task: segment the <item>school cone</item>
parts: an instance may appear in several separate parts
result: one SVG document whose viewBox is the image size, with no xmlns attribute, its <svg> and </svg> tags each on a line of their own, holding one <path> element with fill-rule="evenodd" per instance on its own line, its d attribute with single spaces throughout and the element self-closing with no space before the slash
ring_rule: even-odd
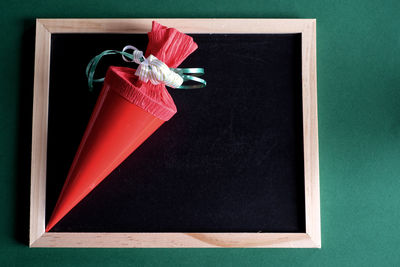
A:
<svg viewBox="0 0 400 267">
<path fill-rule="evenodd" d="M 46 233 L 51 229 L 75 206 L 88 194 L 140 145 L 166 121 L 170 119 L 176 112 L 176 107 L 172 98 L 163 84 L 154 85 L 149 82 L 141 82 L 136 75 L 134 69 L 122 67 L 109 67 L 102 89 L 86 129 L 51 217 L 46 227 Z M 153 21 L 152 31 L 148 33 L 149 39 L 146 56 L 152 54 L 172 68 L 176 68 L 187 56 L 197 49 L 197 45 L 192 38 L 172 28 L 168 28 Z"/>
</svg>

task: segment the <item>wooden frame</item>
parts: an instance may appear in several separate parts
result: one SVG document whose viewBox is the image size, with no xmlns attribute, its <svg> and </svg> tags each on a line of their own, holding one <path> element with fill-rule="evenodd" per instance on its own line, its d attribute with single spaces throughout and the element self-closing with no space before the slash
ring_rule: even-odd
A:
<svg viewBox="0 0 400 267">
<path fill-rule="evenodd" d="M 316 19 L 155 19 L 161 23 L 188 33 L 302 33 L 302 78 L 303 112 L 304 160 L 306 233 L 45 233 L 46 162 L 47 156 L 47 142 L 50 59 L 51 34 L 56 33 L 143 33 L 150 31 L 152 19 L 37 19 L 36 24 L 36 40 L 33 115 L 32 146 L 30 225 L 30 247 L 37 247 L 321 247 L 320 222 L 319 177 L 316 74 Z"/>
</svg>

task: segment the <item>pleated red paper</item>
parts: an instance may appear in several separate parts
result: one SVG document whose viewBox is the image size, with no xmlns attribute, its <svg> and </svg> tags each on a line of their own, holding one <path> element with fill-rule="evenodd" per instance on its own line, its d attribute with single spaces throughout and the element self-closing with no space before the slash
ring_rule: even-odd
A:
<svg viewBox="0 0 400 267">
<path fill-rule="evenodd" d="M 120 67 L 110 67 L 107 72 L 104 84 L 79 147 L 56 205 L 46 229 L 48 231 L 88 194 L 141 144 L 165 122 L 171 118 L 177 111 L 172 98 L 163 84 L 156 85 L 142 82 L 134 75 L 135 69 Z M 190 36 L 184 34 L 173 28 L 168 28 L 153 21 L 152 30 L 148 33 L 149 41 L 145 56 L 152 54 L 172 68 L 178 67 L 191 53 L 197 49 L 197 45 Z"/>
</svg>

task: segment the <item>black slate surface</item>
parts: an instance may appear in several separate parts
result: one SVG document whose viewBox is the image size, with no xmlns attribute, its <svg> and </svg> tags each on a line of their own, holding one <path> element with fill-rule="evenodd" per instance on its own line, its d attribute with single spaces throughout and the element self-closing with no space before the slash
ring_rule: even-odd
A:
<svg viewBox="0 0 400 267">
<path fill-rule="evenodd" d="M 200 47 L 180 67 L 205 67 L 207 88 L 195 90 L 170 90 L 179 112 L 158 130 L 51 230 L 59 232 L 287 232 L 305 232 L 305 227 L 301 74 L 301 34 L 191 34 Z M 86 65 L 92 57 L 107 49 L 120 49 L 129 43 L 144 51 L 147 45 L 147 34 L 52 34 L 51 58 L 46 218 L 50 217 L 101 87 L 96 85 L 94 94 L 89 92 L 85 75 Z M 113 65 L 137 67 L 123 62 L 119 56 L 110 56 L 100 63 L 97 76 L 105 75 L 106 66 Z"/>
</svg>

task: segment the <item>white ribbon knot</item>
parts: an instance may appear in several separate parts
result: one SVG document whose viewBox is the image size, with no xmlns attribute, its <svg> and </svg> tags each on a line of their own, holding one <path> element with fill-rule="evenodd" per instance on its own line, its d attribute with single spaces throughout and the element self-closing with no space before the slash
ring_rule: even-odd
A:
<svg viewBox="0 0 400 267">
<path fill-rule="evenodd" d="M 133 46 L 129 45 L 124 47 L 122 51 L 125 52 L 130 49 L 133 50 L 133 60 L 130 60 L 123 55 L 122 56 L 124 61 L 129 62 L 135 62 L 139 65 L 135 73 L 135 75 L 139 76 L 139 79 L 144 82 L 148 82 L 150 80 L 151 83 L 155 85 L 162 83 L 170 87 L 175 88 L 180 86 L 183 82 L 183 78 L 178 74 L 170 69 L 166 64 L 155 57 L 156 56 L 151 55 L 146 58 L 143 56 L 143 52 L 139 50 Z"/>
</svg>

